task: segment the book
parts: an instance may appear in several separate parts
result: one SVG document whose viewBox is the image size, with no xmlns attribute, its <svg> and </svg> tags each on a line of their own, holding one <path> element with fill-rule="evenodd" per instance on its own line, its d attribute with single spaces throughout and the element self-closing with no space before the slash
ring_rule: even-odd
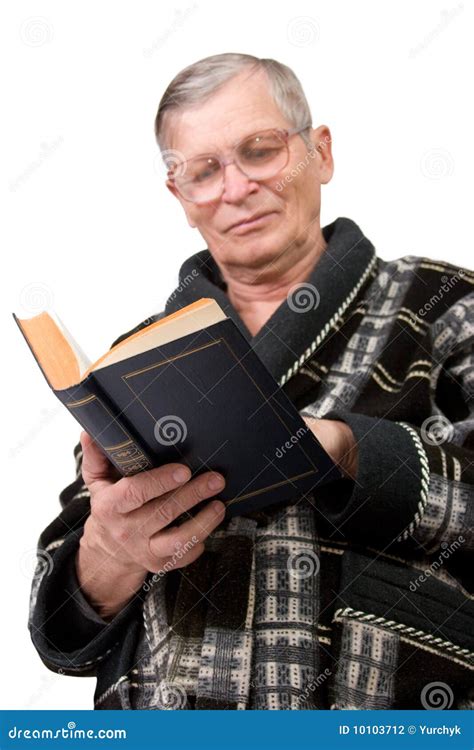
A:
<svg viewBox="0 0 474 750">
<path fill-rule="evenodd" d="M 186 463 L 194 476 L 207 470 L 220 471 L 226 479 L 225 488 L 218 495 L 226 505 L 226 516 L 244 514 L 307 493 L 344 476 L 306 424 L 291 401 L 269 372 L 231 318 L 227 317 L 215 299 L 203 298 L 147 326 L 114 345 L 92 364 L 55 313 L 43 312 L 25 320 L 13 316 L 46 380 L 56 396 L 90 435 L 123 477 L 172 462 Z"/>
</svg>

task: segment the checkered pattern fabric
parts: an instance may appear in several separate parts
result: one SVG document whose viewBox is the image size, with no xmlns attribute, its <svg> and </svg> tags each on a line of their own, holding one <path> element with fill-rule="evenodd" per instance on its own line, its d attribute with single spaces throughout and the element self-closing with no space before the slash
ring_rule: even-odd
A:
<svg viewBox="0 0 474 750">
<path fill-rule="evenodd" d="M 474 621 L 472 567 L 474 488 L 474 273 L 446 262 L 415 256 L 384 262 L 355 223 L 342 217 L 322 230 L 328 246 L 305 285 L 308 295 L 316 289 L 318 303 L 301 310 L 284 303 L 253 338 L 227 297 L 226 286 L 208 250 L 190 257 L 180 270 L 180 284 L 156 319 L 202 297 L 214 297 L 238 326 L 274 377 L 304 416 L 346 421 L 360 446 L 356 481 L 341 480 L 288 503 L 226 522 L 208 539 L 204 554 L 188 567 L 167 572 L 143 594 L 143 590 L 108 624 L 82 598 L 72 564 L 89 506 L 88 491 L 82 480 L 80 446 L 76 446 L 77 476 L 61 494 L 62 514 L 40 535 L 39 564 L 32 591 L 30 625 L 33 641 L 47 667 L 66 674 L 97 674 L 95 705 L 97 709 L 208 709 L 430 708 L 441 696 L 445 708 L 472 708 Z M 52 560 L 51 570 L 40 569 L 46 553 Z"/>
</svg>

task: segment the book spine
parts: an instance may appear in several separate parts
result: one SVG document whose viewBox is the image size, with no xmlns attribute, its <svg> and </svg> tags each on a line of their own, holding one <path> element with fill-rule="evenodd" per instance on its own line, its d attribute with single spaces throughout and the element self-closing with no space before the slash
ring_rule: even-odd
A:
<svg viewBox="0 0 474 750">
<path fill-rule="evenodd" d="M 113 405 L 94 381 L 91 375 L 84 382 L 72 388 L 61 390 L 54 390 L 55 394 L 75 418 L 80 425 L 88 432 L 109 460 L 123 476 L 131 476 L 145 470 L 153 468 L 153 464 L 150 458 L 119 416 Z"/>
</svg>

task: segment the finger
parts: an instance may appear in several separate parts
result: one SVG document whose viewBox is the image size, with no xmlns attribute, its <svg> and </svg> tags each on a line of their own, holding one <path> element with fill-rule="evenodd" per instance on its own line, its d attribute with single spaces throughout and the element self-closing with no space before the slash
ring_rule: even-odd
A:
<svg viewBox="0 0 474 750">
<path fill-rule="evenodd" d="M 138 474 L 131 477 L 124 477 L 115 483 L 109 494 L 115 512 L 122 513 L 129 513 L 140 508 L 146 503 L 154 498 L 159 497 L 177 488 L 189 480 L 192 472 L 184 464 L 170 463 Z"/>
<path fill-rule="evenodd" d="M 94 491 L 109 485 L 113 484 L 112 477 L 113 466 L 92 438 L 86 431 L 81 431 L 80 438 L 83 454 L 81 471 L 84 482 L 90 491 Z"/>
<path fill-rule="evenodd" d="M 176 552 L 176 549 L 182 547 L 191 540 L 196 544 L 204 541 L 215 528 L 224 520 L 225 514 L 225 506 L 223 502 L 218 500 L 213 500 L 201 511 L 194 517 L 177 527 L 168 528 L 159 532 L 151 537 L 149 541 L 149 549 L 151 554 L 155 557 L 163 558 L 172 555 Z"/>
<path fill-rule="evenodd" d="M 213 497 L 225 487 L 225 480 L 221 475 L 215 472 L 205 472 L 163 496 L 154 498 L 140 508 L 130 514 L 130 519 L 134 521 L 139 529 L 148 537 L 167 527 L 183 514 L 187 514 L 189 510 L 206 499 Z M 217 484 L 209 481 L 216 478 L 221 482 Z"/>
<path fill-rule="evenodd" d="M 190 564 L 196 560 L 205 550 L 205 545 L 201 542 L 193 544 L 192 548 L 188 548 L 188 550 L 184 550 L 184 554 L 181 558 L 178 553 L 174 556 L 177 558 L 175 567 L 178 568 L 186 566 Z"/>
</svg>

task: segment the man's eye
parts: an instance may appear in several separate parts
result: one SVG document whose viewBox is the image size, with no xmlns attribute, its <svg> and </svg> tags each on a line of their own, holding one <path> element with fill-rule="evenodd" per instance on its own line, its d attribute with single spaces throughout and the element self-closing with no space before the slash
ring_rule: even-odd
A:
<svg viewBox="0 0 474 750">
<path fill-rule="evenodd" d="M 200 183 L 212 178 L 216 175 L 220 168 L 219 163 L 207 163 L 197 167 L 190 175 L 191 180 L 195 183 Z"/>
<path fill-rule="evenodd" d="M 215 174 L 215 170 L 206 170 L 206 171 L 196 174 L 193 179 L 194 182 L 202 182 L 211 177 Z"/>
<path fill-rule="evenodd" d="M 272 148 L 253 149 L 243 153 L 243 157 L 247 160 L 252 161 L 261 161 L 267 159 L 271 159 L 279 153 L 279 149 Z"/>
</svg>

